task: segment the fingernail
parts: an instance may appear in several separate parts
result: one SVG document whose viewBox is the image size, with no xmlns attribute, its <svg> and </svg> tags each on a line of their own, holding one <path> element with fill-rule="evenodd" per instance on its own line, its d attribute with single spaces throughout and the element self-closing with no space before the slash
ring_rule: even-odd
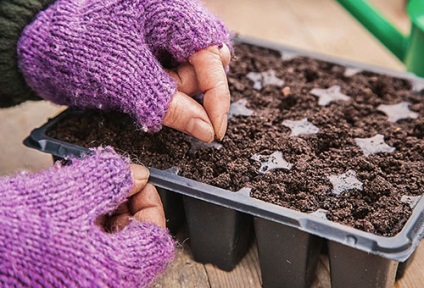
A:
<svg viewBox="0 0 424 288">
<path fill-rule="evenodd" d="M 188 123 L 186 131 L 191 135 L 197 138 L 202 141 L 207 142 L 212 142 L 214 138 L 214 134 L 212 126 L 208 123 L 198 118 L 192 118 Z"/>
<path fill-rule="evenodd" d="M 217 137 L 220 142 L 224 137 L 226 133 L 227 129 L 228 118 L 228 114 L 224 114 L 221 119 L 221 123 Z"/>
<path fill-rule="evenodd" d="M 139 165 L 138 164 L 136 169 L 132 169 L 132 175 L 133 179 L 137 180 L 141 180 L 148 179 L 150 175 L 150 173 L 149 169 L 144 166 Z"/>
</svg>

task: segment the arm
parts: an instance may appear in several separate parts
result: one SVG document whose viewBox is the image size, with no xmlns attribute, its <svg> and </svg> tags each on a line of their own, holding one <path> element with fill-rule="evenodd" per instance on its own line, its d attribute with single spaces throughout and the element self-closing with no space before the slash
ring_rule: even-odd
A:
<svg viewBox="0 0 424 288">
<path fill-rule="evenodd" d="M 16 105 L 27 100 L 36 100 L 40 98 L 35 95 L 34 91 L 29 88 L 25 81 L 23 76 L 18 68 L 17 57 L 17 46 L 18 40 L 23 30 L 35 17 L 39 12 L 47 8 L 55 0 L 2 0 L 0 3 L 0 88 L 0 108 Z"/>
</svg>

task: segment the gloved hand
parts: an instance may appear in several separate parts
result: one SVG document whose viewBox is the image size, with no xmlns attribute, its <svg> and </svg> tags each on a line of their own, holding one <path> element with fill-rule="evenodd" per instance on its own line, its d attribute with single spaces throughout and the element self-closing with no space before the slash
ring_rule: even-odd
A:
<svg viewBox="0 0 424 288">
<path fill-rule="evenodd" d="M 66 0 L 58 0 L 53 4 L 38 14 L 35 20 L 25 28 L 18 43 L 18 57 L 19 65 L 28 85 L 42 97 L 59 104 L 86 108 L 117 109 L 134 116 L 138 123 L 146 131 L 158 131 L 163 124 L 190 134 L 204 141 L 212 141 L 215 135 L 219 140 L 223 137 L 226 129 L 230 98 L 224 69 L 230 60 L 229 41 L 229 34 L 220 21 L 205 10 L 197 0 L 88 0 L 84 1 Z M 187 95 L 196 92 L 205 92 L 204 108 Z M 161 64 L 182 64 L 178 71 L 167 72 Z"/>
<path fill-rule="evenodd" d="M 165 229 L 151 223 L 132 220 L 121 232 L 106 233 L 98 223 L 101 215 L 111 213 L 127 198 L 129 190 L 133 193 L 147 182 L 147 178 L 139 180 L 135 174 L 133 182 L 128 164 L 110 148 L 94 150 L 92 155 L 82 159 L 72 159 L 72 164 L 68 166 L 56 165 L 38 174 L 26 174 L 0 179 L 0 287 L 145 287 L 173 258 L 174 242 Z M 144 220 L 149 221 L 144 212 L 140 211 Z M 133 174 L 138 172 L 133 169 Z"/>
</svg>

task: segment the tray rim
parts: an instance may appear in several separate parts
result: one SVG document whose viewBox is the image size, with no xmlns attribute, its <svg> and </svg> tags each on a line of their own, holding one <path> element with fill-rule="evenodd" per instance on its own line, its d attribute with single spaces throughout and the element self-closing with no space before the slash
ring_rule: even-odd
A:
<svg viewBox="0 0 424 288">
<path fill-rule="evenodd" d="M 316 236 L 332 241 L 369 253 L 381 256 L 388 259 L 402 262 L 408 259 L 415 250 L 424 234 L 424 197 L 422 196 L 402 230 L 396 235 L 392 237 L 383 237 L 315 216 L 313 213 L 305 213 L 283 207 L 250 197 L 248 190 L 244 189 L 234 192 L 176 175 L 172 170 L 161 170 L 149 167 L 151 173 L 150 182 L 158 187 L 201 200 L 258 217 L 293 227 Z M 24 141 L 24 145 L 58 157 L 65 158 L 75 156 L 79 157 L 91 151 L 89 149 L 50 137 L 46 133 L 48 129 L 66 117 L 83 112 L 73 108 L 69 108 L 59 114 L 51 118 L 43 125 L 33 130 Z M 235 43 L 244 43 L 279 51 L 281 53 L 287 52 L 348 67 L 357 68 L 380 74 L 384 74 L 408 80 L 414 84 L 419 82 L 424 84 L 424 79 L 418 77 L 411 73 L 391 70 L 375 66 L 346 60 L 310 51 L 303 50 L 251 37 L 240 36 L 235 39 Z"/>
</svg>

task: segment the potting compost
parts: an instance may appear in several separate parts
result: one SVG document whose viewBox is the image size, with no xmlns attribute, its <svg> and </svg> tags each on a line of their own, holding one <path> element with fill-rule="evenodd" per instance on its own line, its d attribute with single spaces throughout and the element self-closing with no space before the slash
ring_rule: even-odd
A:
<svg viewBox="0 0 424 288">
<path fill-rule="evenodd" d="M 134 162 L 160 169 L 178 168 L 179 175 L 228 190 L 237 191 L 246 187 L 251 188 L 251 195 L 256 198 L 292 209 L 308 213 L 320 211 L 327 219 L 381 236 L 394 236 L 402 229 L 423 191 L 424 183 L 424 97 L 418 88 L 407 80 L 343 66 L 296 55 L 282 55 L 276 51 L 246 44 L 238 44 L 235 48 L 235 56 L 228 77 L 232 100 L 227 134 L 222 141 L 205 144 L 189 136 L 165 127 L 157 134 L 143 134 L 131 118 L 118 112 L 107 113 L 95 111 L 76 117 L 65 119 L 46 132 L 51 137 L 86 147 L 96 147 L 100 145 L 111 145 L 124 154 L 129 155 Z"/>
</svg>

